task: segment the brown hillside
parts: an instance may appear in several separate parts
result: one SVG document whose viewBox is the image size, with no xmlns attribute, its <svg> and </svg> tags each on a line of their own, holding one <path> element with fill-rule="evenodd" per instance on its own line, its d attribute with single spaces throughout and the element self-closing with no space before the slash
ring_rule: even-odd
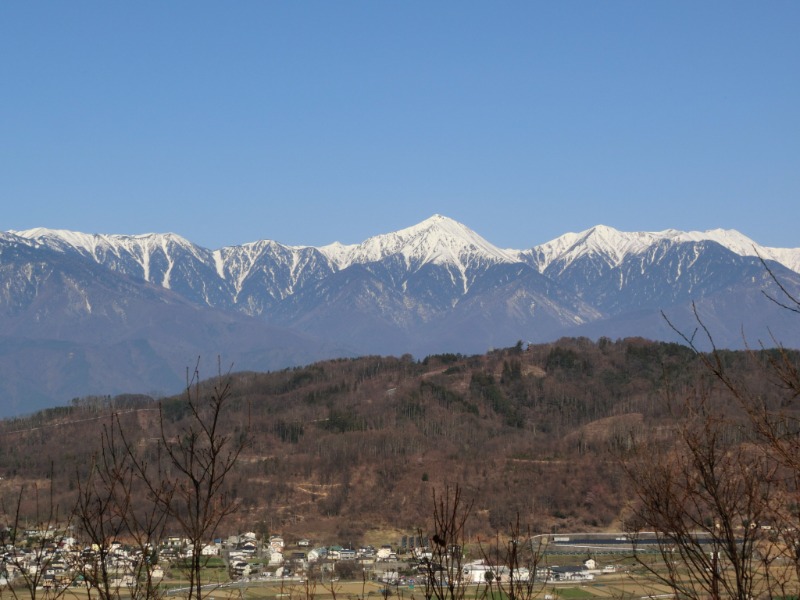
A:
<svg viewBox="0 0 800 600">
<path fill-rule="evenodd" d="M 678 396 L 708 377 L 691 351 L 679 345 L 632 340 L 606 340 L 566 339 L 554 344 L 498 350 L 481 356 L 436 355 L 417 362 L 410 358 L 376 357 L 330 361 L 273 373 L 237 373 L 231 376 L 234 396 L 222 424 L 226 433 L 251 437 L 230 485 L 242 508 L 220 534 L 246 529 L 321 539 L 324 535 L 357 543 L 373 530 L 412 532 L 429 520 L 432 490 L 459 483 L 476 504 L 469 530 L 475 535 L 504 527 L 519 514 L 521 521 L 542 532 L 607 528 L 618 516 L 628 497 L 613 454 L 623 448 L 632 431 L 645 434 L 669 423 L 672 417 L 665 393 L 667 383 Z M 160 417 L 167 432 L 179 430 L 187 415 L 185 402 L 181 397 L 155 401 L 144 396 L 76 399 L 70 406 L 0 423 L 0 493 L 5 507 L 11 506 L 22 484 L 52 482 L 56 499 L 68 510 L 78 474 L 85 473 L 113 412 L 138 449 L 156 448 Z M 764 372 L 743 352 L 723 355 L 745 376 L 757 382 Z"/>
</svg>

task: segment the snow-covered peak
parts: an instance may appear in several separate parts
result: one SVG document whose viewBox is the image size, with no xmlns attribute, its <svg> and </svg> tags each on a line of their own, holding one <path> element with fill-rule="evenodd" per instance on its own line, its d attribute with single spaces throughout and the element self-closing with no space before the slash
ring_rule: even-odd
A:
<svg viewBox="0 0 800 600">
<path fill-rule="evenodd" d="M 348 264 L 350 254 L 352 254 L 358 246 L 358 244 L 345 245 L 337 241 L 327 245 L 316 248 L 335 265 L 339 268 L 343 265 Z"/>
<path fill-rule="evenodd" d="M 558 261 L 568 264 L 580 257 L 587 255 L 598 255 L 602 257 L 610 264 L 616 266 L 628 255 L 642 252 L 664 237 L 665 232 L 656 233 L 652 232 L 622 232 L 606 225 L 598 225 L 579 233 L 567 233 L 551 241 L 534 248 L 534 252 L 538 255 L 538 267 L 542 272 L 551 264 Z"/>
<path fill-rule="evenodd" d="M 52 245 L 62 248 L 69 247 L 87 254 L 94 256 L 99 249 L 107 251 L 114 248 L 125 248 L 129 249 L 134 246 L 145 248 L 162 248 L 166 245 L 174 245 L 190 249 L 197 247 L 191 242 L 179 235 L 172 233 L 150 233 L 133 235 L 115 234 L 90 234 L 60 229 L 39 228 L 11 232 L 21 237 L 42 242 L 48 242 Z"/>
<path fill-rule="evenodd" d="M 159 234 L 152 233 L 133 235 L 109 234 L 90 234 L 58 229 L 37 228 L 13 233 L 62 252 L 73 251 L 91 258 L 98 263 L 108 266 L 113 263 L 114 269 L 122 272 L 131 273 L 167 288 L 171 286 L 171 275 L 174 264 L 181 260 L 178 255 L 189 254 L 200 262 L 207 263 L 211 261 L 210 252 L 173 233 Z M 164 266 L 155 270 L 151 269 L 157 256 Z M 138 265 L 134 270 L 127 268 L 126 264 Z"/>
<path fill-rule="evenodd" d="M 619 265 L 627 256 L 644 253 L 654 245 L 664 240 L 676 243 L 710 241 L 717 243 L 741 256 L 758 256 L 776 261 L 793 270 L 800 273 L 800 249 L 790 249 L 772 248 L 761 246 L 736 230 L 716 229 L 705 231 L 693 231 L 685 232 L 673 229 L 669 229 L 658 232 L 622 232 L 607 226 L 599 225 L 579 233 L 568 233 L 533 249 L 536 256 L 538 268 L 543 271 L 554 262 L 560 261 L 563 268 L 579 257 L 590 255 L 600 256 L 612 266 Z"/>
<path fill-rule="evenodd" d="M 691 242 L 704 241 L 713 241 L 741 255 L 752 255 L 754 247 L 760 247 L 757 243 L 748 237 L 735 230 L 725 229 L 714 229 L 706 231 L 695 231 L 683 232 L 672 230 L 668 232 L 674 232 L 673 240 L 678 241 L 687 241 Z"/>
<path fill-rule="evenodd" d="M 10 232 L 21 237 L 43 243 L 45 243 L 52 247 L 63 251 L 68 248 L 76 249 L 91 254 L 93 249 L 96 245 L 98 240 L 101 236 L 59 229 L 52 229 L 40 227 L 26 230 Z"/>
<path fill-rule="evenodd" d="M 703 232 L 696 231 L 688 232 L 681 232 L 675 239 L 681 241 L 693 241 L 708 240 L 713 241 L 741 256 L 757 256 L 766 260 L 773 260 L 782 264 L 793 271 L 800 273 L 800 248 L 778 248 L 762 246 L 758 244 L 750 238 L 735 230 L 729 229 L 714 229 Z"/>
<path fill-rule="evenodd" d="M 235 246 L 229 246 L 213 251 L 215 267 L 220 278 L 227 279 L 237 282 L 237 290 L 250 275 L 253 269 L 264 261 L 276 261 L 282 264 L 296 265 L 299 261 L 299 255 L 311 247 L 305 246 L 288 246 L 272 240 L 262 240 Z"/>
<path fill-rule="evenodd" d="M 437 214 L 416 225 L 391 233 L 371 237 L 360 244 L 349 246 L 334 244 L 319 249 L 342 269 L 352 264 L 376 262 L 390 256 L 398 255 L 403 257 L 407 265 L 438 264 L 451 264 L 463 267 L 470 259 L 478 258 L 494 262 L 519 262 L 512 252 L 499 249 L 465 226 L 449 218 Z"/>
</svg>

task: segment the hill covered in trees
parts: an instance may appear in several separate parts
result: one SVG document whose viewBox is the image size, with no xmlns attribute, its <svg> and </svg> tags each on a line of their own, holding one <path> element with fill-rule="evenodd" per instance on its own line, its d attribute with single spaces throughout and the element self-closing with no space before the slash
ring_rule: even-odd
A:
<svg viewBox="0 0 800 600">
<path fill-rule="evenodd" d="M 469 526 L 472 534 L 502 529 L 517 517 L 537 532 L 616 528 L 630 496 L 617 457 L 637 437 L 654 436 L 674 420 L 673 404 L 700 388 L 716 395 L 714 379 L 691 348 L 637 339 L 591 341 L 582 338 L 526 347 L 519 345 L 474 356 L 442 354 L 415 361 L 409 356 L 334 360 L 273 373 L 231 373 L 231 396 L 219 427 L 225 434 L 250 439 L 227 486 L 242 506 L 220 533 L 245 529 L 311 536 L 337 536 L 355 543 L 371 530 L 417 531 L 430 516 L 432 490 L 457 483 L 475 503 Z M 115 414 L 131 446 L 156 453 L 162 423 L 168 437 L 190 417 L 185 397 L 156 400 L 143 396 L 76 398 L 71 405 L 0 423 L 0 492 L 6 513 L 19 496 L 19 489 L 50 489 L 65 512 L 72 505 L 78 479 L 85 477 Z M 720 352 L 721 361 L 767 397 L 775 393 L 762 368 L 771 355 L 764 353 Z M 35 510 L 32 494 L 24 496 L 22 512 Z"/>
</svg>

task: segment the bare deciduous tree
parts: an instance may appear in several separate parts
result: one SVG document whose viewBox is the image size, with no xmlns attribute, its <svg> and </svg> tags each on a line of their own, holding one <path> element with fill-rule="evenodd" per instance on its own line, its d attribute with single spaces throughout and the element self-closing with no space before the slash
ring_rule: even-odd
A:
<svg viewBox="0 0 800 600">
<path fill-rule="evenodd" d="M 657 564 L 640 560 L 655 578 L 670 586 L 675 592 L 689 598 L 726 597 L 747 600 L 756 597 L 785 597 L 798 595 L 800 570 L 800 407 L 796 404 L 800 393 L 800 372 L 797 353 L 788 352 L 774 338 L 775 349 L 750 350 L 749 358 L 761 366 L 771 386 L 765 395 L 763 385 L 755 387 L 728 367 L 725 353 L 716 348 L 712 334 L 694 309 L 698 328 L 689 336 L 674 328 L 696 354 L 712 382 L 686 392 L 676 427 L 667 435 L 639 441 L 622 462 L 637 496 L 633 509 L 637 526 L 634 532 L 635 549 L 642 550 L 644 537 L 654 536 L 662 560 Z M 790 311 L 800 312 L 800 303 L 772 276 L 785 300 L 770 299 Z M 699 350 L 698 332 L 711 351 L 703 352 Z"/>
<path fill-rule="evenodd" d="M 238 509 L 239 502 L 225 485 L 241 453 L 249 442 L 247 430 L 237 433 L 224 429 L 223 417 L 231 399 L 231 379 L 219 370 L 216 378 L 209 384 L 202 384 L 197 366 L 191 377 L 187 377 L 185 408 L 189 412 L 185 422 L 176 432 L 168 429 L 162 406 L 160 414 L 160 430 L 159 459 L 150 463 L 138 457 L 132 445 L 126 441 L 125 446 L 134 463 L 137 474 L 145 484 L 154 503 L 162 508 L 165 514 L 176 522 L 188 542 L 188 558 L 189 600 L 203 598 L 201 573 L 205 560 L 202 552 L 204 545 L 210 541 L 222 521 Z"/>
<path fill-rule="evenodd" d="M 120 597 L 121 592 L 135 600 L 153 600 L 163 596 L 155 570 L 157 566 L 157 548 L 163 537 L 167 514 L 158 502 L 134 503 L 133 499 L 138 478 L 135 461 L 128 448 L 120 441 L 124 439 L 118 414 L 112 414 L 109 425 L 102 432 L 100 452 L 94 456 L 87 475 L 82 478 L 79 472 L 76 477 L 78 493 L 75 521 L 87 543 L 91 544 L 90 555 L 82 558 L 81 569 L 90 597 L 92 590 L 96 590 L 101 600 L 112 600 Z M 121 538 L 133 543 L 133 555 L 111 563 L 112 543 Z"/>
<path fill-rule="evenodd" d="M 636 498 L 632 505 L 632 538 L 635 556 L 651 575 L 686 598 L 732 598 L 747 600 L 769 591 L 771 586 L 769 566 L 771 554 L 760 525 L 771 517 L 779 467 L 762 448 L 750 442 L 742 433 L 743 424 L 734 422 L 709 403 L 704 395 L 686 402 L 683 413 L 676 415 L 679 424 L 655 439 L 639 440 L 623 464 L 633 483 Z M 654 563 L 648 560 L 647 551 L 655 547 L 663 560 Z"/>
<path fill-rule="evenodd" d="M 518 514 L 514 523 L 509 524 L 508 530 L 502 537 L 498 533 L 492 546 L 488 547 L 481 546 L 480 551 L 486 564 L 489 568 L 486 572 L 487 591 L 491 597 L 495 597 L 495 593 L 510 600 L 530 600 L 538 596 L 544 589 L 546 578 L 540 574 L 545 562 L 546 535 L 532 535 L 530 529 L 522 529 Z"/>
<path fill-rule="evenodd" d="M 462 488 L 458 485 L 451 487 L 447 484 L 441 493 L 433 492 L 433 514 L 432 533 L 429 538 L 430 552 L 431 556 L 424 565 L 425 587 L 425 596 L 427 600 L 434 598 L 438 600 L 463 600 L 466 591 L 463 572 L 463 556 L 466 539 L 466 524 L 472 510 L 473 502 L 464 499 Z"/>
</svg>

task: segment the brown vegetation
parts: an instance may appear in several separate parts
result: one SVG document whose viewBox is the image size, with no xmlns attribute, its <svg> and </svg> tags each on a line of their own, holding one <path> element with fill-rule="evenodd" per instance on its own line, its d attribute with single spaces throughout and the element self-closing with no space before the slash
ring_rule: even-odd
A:
<svg viewBox="0 0 800 600">
<path fill-rule="evenodd" d="M 253 443 L 243 451 L 225 489 L 237 499 L 241 509 L 223 525 L 232 532 L 240 528 L 302 536 L 327 535 L 358 543 L 369 530 L 381 527 L 411 533 L 427 523 L 433 489 L 457 483 L 474 505 L 464 533 L 473 539 L 507 527 L 517 519 L 539 532 L 614 527 L 629 495 L 626 481 L 612 452 L 630 447 L 633 437 L 657 437 L 674 422 L 665 391 L 702 383 L 724 403 L 716 382 L 692 350 L 677 344 L 655 343 L 640 339 L 610 340 L 565 339 L 558 343 L 493 351 L 483 356 L 435 355 L 418 362 L 407 356 L 335 360 L 273 373 L 241 373 L 233 375 L 229 402 L 218 426 L 234 440 L 248 430 Z M 99 449 L 103 430 L 115 412 L 122 432 L 143 456 L 156 451 L 162 436 L 156 402 L 147 397 L 77 398 L 71 405 L 0 423 L 0 493 L 7 498 L 26 481 L 51 477 L 56 501 L 73 507 L 79 479 L 88 477 L 89 457 Z M 719 352 L 720 359 L 765 396 L 776 395 L 757 363 L 769 359 L 770 353 Z M 192 412 L 184 396 L 162 400 L 165 439 L 187 424 Z"/>
<path fill-rule="evenodd" d="M 666 396 L 675 414 L 674 422 L 655 436 L 632 438 L 630 445 L 617 453 L 633 487 L 631 531 L 636 557 L 655 579 L 669 586 L 675 594 L 686 598 L 737 599 L 797 597 L 800 568 L 800 548 L 798 504 L 800 493 L 800 405 L 800 375 L 797 353 L 780 348 L 748 352 L 745 368 L 728 353 L 715 348 L 711 332 L 696 312 L 698 328 L 692 336 L 682 334 L 689 348 L 697 350 L 695 336 L 698 332 L 713 351 L 696 354 L 707 375 L 684 386 L 668 388 Z M 661 561 L 656 564 L 642 557 L 638 540 L 656 537 Z M 800 313 L 800 302 L 781 287 L 784 297 L 776 302 L 789 311 Z"/>
</svg>

